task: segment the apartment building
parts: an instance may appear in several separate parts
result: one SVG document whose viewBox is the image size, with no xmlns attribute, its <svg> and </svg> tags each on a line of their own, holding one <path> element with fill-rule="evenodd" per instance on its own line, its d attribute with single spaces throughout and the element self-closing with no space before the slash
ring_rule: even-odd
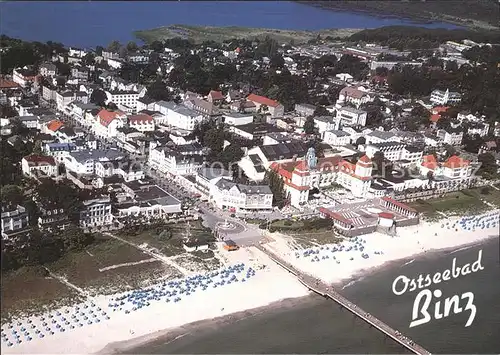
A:
<svg viewBox="0 0 500 355">
<path fill-rule="evenodd" d="M 150 115 L 144 114 L 138 114 L 136 115 L 128 116 L 128 123 L 129 127 L 135 129 L 140 132 L 153 132 L 155 129 L 155 124 L 154 119 Z"/>
<path fill-rule="evenodd" d="M 431 95 L 430 100 L 432 104 L 441 106 L 446 105 L 451 105 L 458 104 L 461 100 L 461 94 L 457 92 L 451 92 L 447 89 L 446 91 L 438 90 L 436 90 L 432 91 Z"/>
<path fill-rule="evenodd" d="M 154 111 L 157 111 L 166 116 L 166 121 L 169 126 L 188 131 L 192 131 L 195 127 L 195 126 L 203 121 L 203 115 L 194 110 L 188 108 L 182 105 L 179 105 L 173 102 L 160 101 L 154 104 Z"/>
<path fill-rule="evenodd" d="M 23 206 L 16 205 L 18 206 L 2 206 L 1 211 L 1 231 L 3 239 L 8 239 L 14 235 L 18 233 L 26 230 L 29 226 L 29 214 Z"/>
<path fill-rule="evenodd" d="M 83 207 L 80 212 L 80 216 L 79 221 L 80 227 L 87 229 L 93 229 L 99 227 L 103 227 L 110 226 L 113 222 L 113 216 L 111 210 L 111 200 L 109 196 L 83 201 Z"/>
<path fill-rule="evenodd" d="M 107 100 L 106 104 L 113 102 L 114 104 L 124 106 L 133 109 L 137 109 L 137 101 L 139 97 L 139 92 L 134 91 L 116 90 L 106 91 Z"/>
<path fill-rule="evenodd" d="M 351 143 L 351 136 L 347 132 L 338 130 L 329 130 L 324 133 L 323 141 L 327 144 L 331 145 L 332 146 L 344 146 Z"/>
<path fill-rule="evenodd" d="M 262 185 L 258 186 L 237 184 L 228 179 L 220 178 L 215 184 L 211 185 L 209 196 L 209 201 L 219 208 L 225 210 L 237 213 L 247 213 L 267 211 L 272 211 L 272 207 L 273 195 L 269 187 L 270 186 Z"/>
<path fill-rule="evenodd" d="M 25 176 L 32 177 L 38 177 L 43 176 L 47 177 L 56 176 L 58 172 L 57 164 L 54 158 L 49 156 L 43 156 L 33 154 L 22 158 L 21 163 L 22 171 Z"/>
<path fill-rule="evenodd" d="M 442 140 L 442 143 L 452 145 L 461 145 L 463 138 L 463 133 L 460 128 L 456 127 L 458 128 L 451 128 L 438 130 L 437 134 L 438 138 Z"/>
<path fill-rule="evenodd" d="M 342 126 L 366 126 L 367 112 L 365 111 L 346 106 L 336 109 L 336 116 Z"/>
<path fill-rule="evenodd" d="M 255 105 L 257 110 L 262 110 L 265 114 L 266 112 L 270 113 L 273 118 L 279 117 L 283 117 L 284 113 L 284 106 L 278 102 L 270 99 L 266 97 L 253 94 L 251 94 L 247 97 L 247 101 L 251 102 Z"/>
</svg>

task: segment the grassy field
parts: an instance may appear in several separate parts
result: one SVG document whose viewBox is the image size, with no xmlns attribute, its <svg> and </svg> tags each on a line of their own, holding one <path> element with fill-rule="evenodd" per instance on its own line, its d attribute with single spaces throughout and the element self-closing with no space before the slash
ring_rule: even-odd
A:
<svg viewBox="0 0 500 355">
<path fill-rule="evenodd" d="M 161 230 L 146 230 L 137 235 L 121 233 L 120 237 L 136 245 L 135 246 L 105 235 L 98 236 L 96 242 L 84 250 L 67 254 L 56 262 L 45 266 L 54 277 L 50 277 L 47 271 L 42 267 L 23 268 L 3 275 L 1 300 L 2 304 L 2 320 L 24 313 L 40 312 L 46 309 L 53 309 L 98 294 L 109 294 L 143 287 L 162 279 L 171 279 L 181 277 L 183 272 L 200 272 L 221 267 L 221 264 L 212 250 L 187 253 L 182 247 L 182 240 L 186 230 L 186 224 L 168 225 L 172 232 L 172 238 L 163 241 L 158 234 Z M 210 233 L 198 222 L 191 222 L 192 235 L 202 238 L 210 238 Z M 170 257 L 172 263 L 156 258 L 140 249 L 146 244 L 161 257 Z"/>
<path fill-rule="evenodd" d="M 193 26 L 183 25 L 173 25 L 134 32 L 135 36 L 146 43 L 150 43 L 159 39 L 159 41 L 178 37 L 188 39 L 196 43 L 201 43 L 205 41 L 210 41 L 221 42 L 236 38 L 242 38 L 251 40 L 256 39 L 263 39 L 267 36 L 274 39 L 279 43 L 288 43 L 293 40 L 297 44 L 305 43 L 310 40 L 317 38 L 318 34 L 324 37 L 328 36 L 335 37 L 347 37 L 355 33 L 360 31 L 360 29 L 333 29 L 317 31 L 307 31 L 285 30 L 261 28 L 250 28 L 233 26 L 227 27 Z"/>
<path fill-rule="evenodd" d="M 162 254 L 166 256 L 173 256 L 184 252 L 183 245 L 183 240 L 186 236 L 187 230 L 187 223 L 181 223 L 177 224 L 170 224 L 164 227 L 155 228 L 138 233 L 128 233 L 124 231 L 118 235 L 124 239 L 138 245 L 147 244 L 147 246 L 155 249 Z M 191 221 L 189 229 L 192 238 L 197 238 L 201 240 L 211 240 L 211 231 L 202 225 L 200 221 Z M 170 231 L 172 236 L 164 236 L 163 231 Z"/>
<path fill-rule="evenodd" d="M 46 266 L 55 274 L 63 277 L 70 283 L 92 294 L 110 294 L 120 291 L 128 290 L 140 287 L 160 278 L 180 276 L 174 269 L 169 268 L 161 262 L 142 252 L 132 246 L 111 238 L 107 238 L 83 251 L 69 254 L 53 264 Z"/>
<path fill-rule="evenodd" d="M 304 222 L 299 220 L 295 221 L 289 221 L 292 223 L 287 225 L 285 222 L 289 220 L 278 220 L 271 223 L 271 226 L 279 229 L 281 233 L 293 237 L 295 243 L 302 248 L 307 248 L 327 244 L 338 243 L 342 238 L 338 235 L 330 228 L 324 228 L 301 230 L 304 226 Z"/>
<path fill-rule="evenodd" d="M 500 191 L 490 188 L 489 189 L 488 194 L 482 194 L 480 189 L 473 189 L 460 191 L 447 194 L 441 197 L 427 200 L 419 200 L 408 204 L 424 215 L 425 217 L 433 219 L 442 217 L 444 214 L 448 215 L 453 214 L 457 215 L 465 213 L 479 213 L 488 209 L 494 205 L 500 208 Z"/>
<path fill-rule="evenodd" d="M 1 294 L 2 310 L 1 315 L 2 323 L 14 316 L 18 315 L 23 311 L 27 313 L 41 313 L 45 309 L 53 309 L 62 306 L 71 302 L 75 302 L 82 299 L 79 293 L 63 284 L 59 281 L 50 277 L 47 277 L 44 269 L 40 267 L 25 267 L 10 273 L 4 273 L 2 276 L 2 290 Z"/>
</svg>

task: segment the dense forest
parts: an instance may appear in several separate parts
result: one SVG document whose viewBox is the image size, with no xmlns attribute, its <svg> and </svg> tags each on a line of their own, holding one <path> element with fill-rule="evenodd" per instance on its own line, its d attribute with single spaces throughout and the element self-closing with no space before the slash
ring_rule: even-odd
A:
<svg viewBox="0 0 500 355">
<path fill-rule="evenodd" d="M 442 43 L 449 41 L 455 41 L 459 42 L 465 39 L 468 39 L 480 43 L 498 43 L 500 40 L 500 31 L 476 31 L 459 29 L 455 30 L 439 29 L 432 29 L 420 27 L 396 26 L 388 26 L 374 29 L 367 29 L 354 34 L 349 39 L 350 41 L 357 42 L 361 41 L 366 42 L 373 42 L 388 46 L 395 49 L 402 50 L 427 49 L 436 48 Z"/>
<path fill-rule="evenodd" d="M 383 16 L 390 16 L 410 18 L 415 20 L 432 21 L 443 21 L 471 26 L 485 27 L 489 24 L 490 26 L 499 27 L 499 10 L 500 4 L 495 0 L 466 0 L 432 1 L 413 0 L 399 1 L 338 1 L 298 1 L 301 3 L 336 10 L 341 10 L 353 12 L 366 12 L 372 14 L 377 14 Z"/>
<path fill-rule="evenodd" d="M 67 49 L 65 49 L 63 44 L 49 41 L 45 43 L 37 42 L 28 42 L 2 35 L 0 37 L 0 49 L 2 49 L 2 53 L 0 56 L 0 68 L 2 74 L 10 74 L 15 67 L 23 67 L 29 65 L 38 64 L 50 59 L 54 53 L 67 53 Z"/>
</svg>

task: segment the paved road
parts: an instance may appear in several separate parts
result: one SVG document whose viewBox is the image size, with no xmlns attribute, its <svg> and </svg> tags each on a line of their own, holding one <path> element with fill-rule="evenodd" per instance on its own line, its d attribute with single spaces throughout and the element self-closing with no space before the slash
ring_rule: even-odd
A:
<svg viewBox="0 0 500 355">
<path fill-rule="evenodd" d="M 257 226 L 248 224 L 234 217 L 228 212 L 222 211 L 209 205 L 207 202 L 203 202 L 193 196 L 196 195 L 188 191 L 180 186 L 168 176 L 146 166 L 145 173 L 153 178 L 157 184 L 178 199 L 187 203 L 190 207 L 197 208 L 202 214 L 203 224 L 207 227 L 217 231 L 217 227 L 225 223 L 226 221 L 232 224 L 233 228 L 229 229 L 220 228 L 220 235 L 226 239 L 230 239 L 241 245 L 248 245 L 257 242 L 261 237 L 261 232 Z"/>
</svg>

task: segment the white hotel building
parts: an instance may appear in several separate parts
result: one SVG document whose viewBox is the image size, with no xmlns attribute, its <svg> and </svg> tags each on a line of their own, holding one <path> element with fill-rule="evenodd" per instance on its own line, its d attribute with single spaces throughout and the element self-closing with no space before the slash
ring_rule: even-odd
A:
<svg viewBox="0 0 500 355">
<path fill-rule="evenodd" d="M 198 123 L 203 122 L 203 116 L 196 111 L 188 108 L 182 105 L 178 105 L 173 102 L 161 101 L 154 104 L 154 111 L 157 111 L 166 116 L 166 122 L 169 126 L 188 131 L 192 131 Z"/>
<path fill-rule="evenodd" d="M 80 226 L 83 228 L 88 228 L 92 229 L 98 227 L 108 226 L 112 224 L 113 220 L 113 216 L 111 212 L 111 199 L 108 197 L 104 197 L 102 198 L 88 200 L 83 202 L 83 208 L 80 212 Z"/>
<path fill-rule="evenodd" d="M 237 184 L 227 179 L 221 177 L 216 183 L 210 186 L 209 201 L 219 208 L 224 210 L 228 210 L 232 212 L 247 213 L 258 211 L 272 211 L 273 194 L 268 186 L 264 185 L 257 186 Z"/>
<path fill-rule="evenodd" d="M 350 190 L 354 197 L 366 197 L 370 188 L 372 179 L 372 162 L 366 155 L 360 158 L 356 164 L 344 160 L 339 156 L 317 159 L 313 148 L 310 148 L 306 156 L 306 160 L 299 160 L 283 163 L 273 163 L 270 168 L 274 170 L 282 177 L 285 186 L 285 190 L 289 197 L 291 206 L 299 208 L 306 204 L 309 198 L 309 192 L 312 188 L 316 188 L 329 186 L 333 183 L 337 183 Z"/>
<path fill-rule="evenodd" d="M 447 105 L 452 104 L 458 104 L 461 100 L 461 94 L 457 92 L 451 92 L 447 89 L 446 91 L 438 90 L 436 90 L 432 91 L 430 99 L 431 103 L 437 106 Z"/>
</svg>

